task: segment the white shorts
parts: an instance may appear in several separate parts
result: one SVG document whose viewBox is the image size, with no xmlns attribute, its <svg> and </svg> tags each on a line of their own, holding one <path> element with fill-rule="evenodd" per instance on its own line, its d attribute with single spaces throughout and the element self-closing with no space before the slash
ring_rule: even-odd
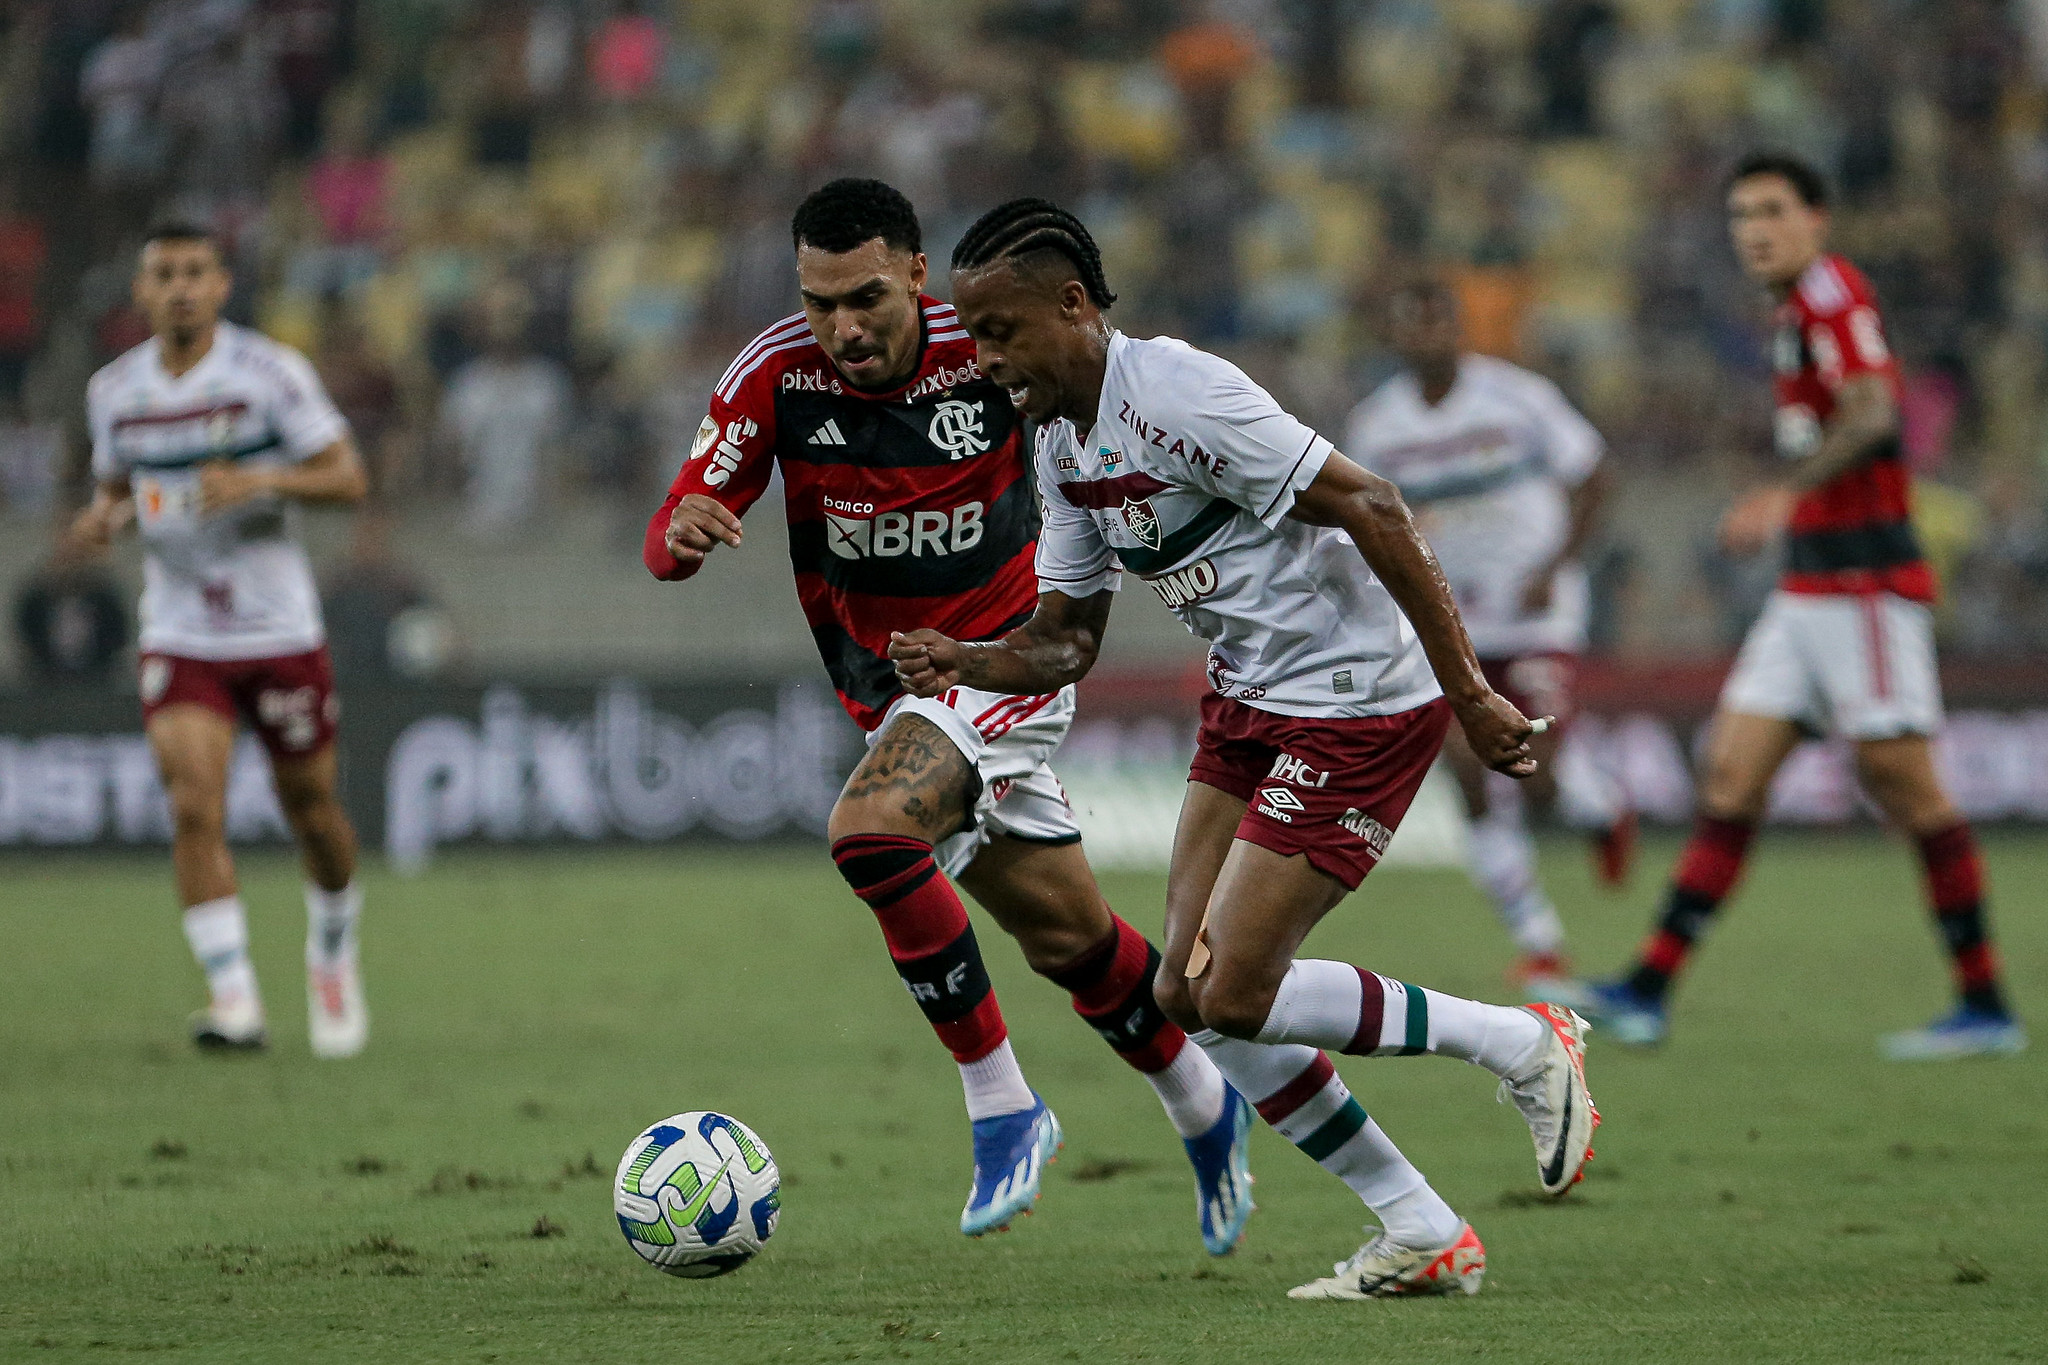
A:
<svg viewBox="0 0 2048 1365">
<path fill-rule="evenodd" d="M 969 867 L 992 835 L 999 834 L 1041 844 L 1069 844 L 1081 839 L 1078 823 L 1048 759 L 1070 730 L 1076 706 L 1073 686 L 1054 693 L 1023 697 L 956 687 L 936 698 L 901 698 L 866 739 L 871 748 L 896 717 L 912 713 L 938 726 L 975 768 L 981 783 L 967 829 L 936 843 L 934 861 L 951 878 Z"/>
<path fill-rule="evenodd" d="M 1776 591 L 1748 633 L 1721 694 L 1719 708 L 1724 711 L 1790 720 L 1814 735 L 1835 734 L 1854 740 L 1879 740 L 1911 734 L 1933 735 L 1942 723 L 1942 707 L 1930 608 L 1894 594 L 1840 595 L 1798 594 Z"/>
</svg>

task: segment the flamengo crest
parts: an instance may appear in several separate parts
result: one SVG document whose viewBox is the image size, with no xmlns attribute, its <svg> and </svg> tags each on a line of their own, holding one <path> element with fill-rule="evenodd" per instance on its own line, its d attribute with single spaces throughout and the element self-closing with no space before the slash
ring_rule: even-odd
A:
<svg viewBox="0 0 2048 1365">
<path fill-rule="evenodd" d="M 1159 519 L 1149 500 L 1127 499 L 1121 505 L 1120 511 L 1127 527 L 1142 545 L 1155 550 L 1161 547 L 1162 539 Z"/>
<path fill-rule="evenodd" d="M 982 401 L 945 400 L 936 405 L 928 430 L 929 440 L 948 452 L 951 459 L 956 461 L 966 457 L 979 454 L 990 448 L 990 443 L 983 434 Z"/>
</svg>

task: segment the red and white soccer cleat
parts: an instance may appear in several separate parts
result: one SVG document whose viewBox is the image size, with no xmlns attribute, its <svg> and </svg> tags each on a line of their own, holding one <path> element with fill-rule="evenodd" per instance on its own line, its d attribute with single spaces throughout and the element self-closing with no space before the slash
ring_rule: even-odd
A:
<svg viewBox="0 0 2048 1365">
<path fill-rule="evenodd" d="M 1536 1068 L 1524 1078 L 1502 1080 L 1502 1096 L 1513 1100 L 1529 1127 L 1535 1148 L 1542 1189 L 1552 1197 L 1561 1197 L 1583 1177 L 1583 1167 L 1593 1154 L 1590 1140 L 1602 1120 L 1586 1086 L 1584 1063 L 1585 1021 L 1568 1007 L 1539 1002 L 1522 1007 L 1545 1024 L 1550 1032 L 1549 1043 Z"/>
<path fill-rule="evenodd" d="M 1412 1249 L 1396 1243 L 1381 1230 L 1347 1260 L 1334 1266 L 1332 1275 L 1291 1289 L 1287 1296 L 1292 1299 L 1334 1299 L 1351 1300 L 1480 1292 L 1485 1270 L 1485 1249 L 1468 1222 L 1460 1227 L 1458 1236 L 1448 1246 L 1432 1249 Z"/>
<path fill-rule="evenodd" d="M 352 949 L 330 961 L 309 961 L 307 975 L 310 1046 L 316 1058 L 341 1059 L 356 1056 L 366 1047 L 369 1025 L 358 963 Z"/>
</svg>

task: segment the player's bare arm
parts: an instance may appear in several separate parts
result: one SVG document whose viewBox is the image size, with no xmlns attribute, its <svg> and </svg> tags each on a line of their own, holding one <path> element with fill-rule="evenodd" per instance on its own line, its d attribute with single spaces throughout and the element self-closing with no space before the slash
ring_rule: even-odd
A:
<svg viewBox="0 0 2048 1365">
<path fill-rule="evenodd" d="M 1565 539 L 1552 559 L 1534 574 L 1525 588 L 1520 606 L 1525 613 L 1536 614 L 1549 611 L 1553 603 L 1555 579 L 1562 568 L 1581 559 L 1598 524 L 1613 483 L 1611 470 L 1604 463 L 1599 465 L 1571 491 L 1568 504 L 1568 527 Z"/>
<path fill-rule="evenodd" d="M 1752 554 L 1760 551 L 1789 517 L 1798 495 L 1818 487 L 1873 457 L 1900 434 L 1900 417 L 1893 393 L 1883 378 L 1875 374 L 1859 374 L 1846 381 L 1837 394 L 1837 407 L 1825 425 L 1821 440 L 1812 452 L 1792 462 L 1789 478 L 1763 487 L 1738 500 L 1723 519 L 1719 534 L 1723 547 L 1734 554 Z"/>
<path fill-rule="evenodd" d="M 715 499 L 700 493 L 691 493 L 681 499 L 671 516 L 664 544 L 679 568 L 694 572 L 717 545 L 723 544 L 736 549 L 742 544 L 743 532 L 740 518 Z"/>
<path fill-rule="evenodd" d="M 200 468 L 200 486 L 203 509 L 211 515 L 267 494 L 309 504 L 347 505 L 359 502 L 368 494 L 368 480 L 361 458 L 351 438 L 344 436 L 301 462 L 279 467 L 238 465 L 225 460 L 210 462 Z"/>
<path fill-rule="evenodd" d="M 903 688 L 914 696 L 931 697 L 955 685 L 1018 695 L 1032 695 L 1055 691 L 1084 678 L 1093 666 L 1115 594 L 1105 591 L 1080 600 L 1055 591 L 1041 594 L 1036 612 L 1027 622 L 998 641 L 965 645 L 931 629 L 891 633 L 890 655 Z"/>
<path fill-rule="evenodd" d="M 1395 485 L 1333 452 L 1312 484 L 1299 495 L 1290 516 L 1307 524 L 1342 529 L 1349 535 L 1367 563 L 1414 626 L 1431 665 L 1476 755 L 1490 767 L 1517 778 L 1533 775 L 1537 765 L 1527 742 L 1535 729 L 1525 717 L 1487 684 L 1437 561 Z"/>
<path fill-rule="evenodd" d="M 80 553 L 97 554 L 107 549 L 113 538 L 134 520 L 135 508 L 129 480 L 122 478 L 98 482 L 92 501 L 73 519 L 67 538 L 71 549 Z"/>
</svg>

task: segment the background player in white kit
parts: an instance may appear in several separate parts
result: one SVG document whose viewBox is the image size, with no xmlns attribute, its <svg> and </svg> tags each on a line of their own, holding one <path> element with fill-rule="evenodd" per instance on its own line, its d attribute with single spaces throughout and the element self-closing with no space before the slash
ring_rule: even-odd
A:
<svg viewBox="0 0 2048 1365">
<path fill-rule="evenodd" d="M 1037 470 L 1045 518 L 1038 545 L 1039 606 L 1028 623 L 992 643 L 962 644 L 930 629 L 896 634 L 890 650 L 905 689 L 929 697 L 956 685 L 1023 693 L 1069 685 L 1090 671 L 1123 569 L 1138 573 L 1212 650 L 1197 751 L 1175 841 L 1157 997 L 1271 1125 L 1355 1192 L 1385 1225 L 1331 1275 L 1292 1290 L 1292 1297 L 1352 1299 L 1479 1290 L 1486 1257 L 1480 1241 L 1356 1103 L 1321 1048 L 1368 1056 L 1440 1053 L 1477 1063 L 1505 1081 L 1535 1140 L 1542 1188 L 1561 1195 L 1579 1178 L 1598 1118 L 1584 1087 L 1582 1021 L 1552 1004 L 1514 1009 L 1446 996 L 1341 962 L 1295 958 L 1304 937 L 1371 870 L 1413 798 L 1454 716 L 1485 763 L 1519 777 L 1532 772 L 1531 722 L 1487 685 L 1434 559 L 1393 486 L 1349 462 L 1229 363 L 1168 338 L 1135 340 L 1111 329 L 1102 313 L 1112 302 L 1094 240 L 1070 213 L 1027 198 L 994 208 L 963 235 L 952 259 L 956 305 L 986 374 L 1039 426 Z"/>
<path fill-rule="evenodd" d="M 1501 359 L 1462 352 L 1457 302 L 1446 283 L 1432 274 L 1403 281 L 1388 300 L 1388 340 L 1406 367 L 1357 406 L 1347 424 L 1345 450 L 1363 466 L 1397 485 L 1438 558 L 1488 682 L 1526 714 L 1554 716 L 1558 724 L 1530 741 L 1539 771 L 1520 785 L 1488 771 L 1454 730 L 1443 750 L 1458 779 L 1471 818 L 1470 873 L 1488 894 L 1521 955 L 1510 977 L 1532 997 L 1574 1004 L 1582 995 L 1565 956 L 1564 926 L 1538 878 L 1536 850 L 1525 823 L 1525 803 L 1546 812 L 1561 803 L 1566 821 L 1595 835 L 1596 870 L 1611 885 L 1625 880 L 1634 845 L 1635 821 L 1616 785 L 1592 764 L 1580 764 L 1561 793 L 1556 758 L 1561 731 L 1575 713 L 1574 679 L 1587 639 L 1589 605 L 1586 575 L 1579 560 L 1596 524 L 1610 482 L 1601 436 L 1550 381 Z"/>
<path fill-rule="evenodd" d="M 290 502 L 353 503 L 366 494 L 365 472 L 346 426 L 303 355 L 264 336 L 219 320 L 232 282 L 216 243 L 196 227 L 166 226 L 151 233 L 142 250 L 132 292 L 154 335 L 95 374 L 86 393 L 97 493 L 72 527 L 76 542 L 98 549 L 132 520 L 145 549 L 138 680 L 147 732 L 172 809 L 174 865 L 186 936 L 207 977 L 211 1003 L 193 1017 L 193 1037 L 202 1047 L 257 1048 L 266 1042 L 265 1016 L 248 954 L 247 926 L 224 826 L 226 782 L 238 718 L 256 730 L 268 753 L 281 806 L 301 849 L 306 874 L 308 995 L 312 1050 L 327 1058 L 354 1055 L 368 1039 L 354 932 L 362 898 L 354 882 L 356 837 L 337 796 L 334 739 L 338 710 L 311 568 L 292 534 Z"/>
</svg>

